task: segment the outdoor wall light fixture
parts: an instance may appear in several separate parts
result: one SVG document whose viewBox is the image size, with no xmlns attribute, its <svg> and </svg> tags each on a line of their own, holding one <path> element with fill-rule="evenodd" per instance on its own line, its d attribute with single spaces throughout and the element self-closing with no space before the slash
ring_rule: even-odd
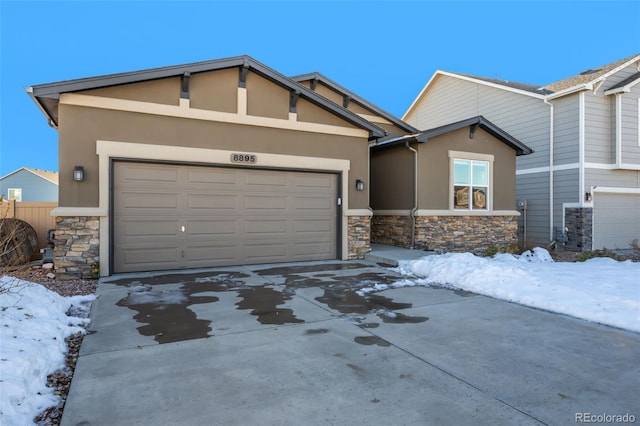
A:
<svg viewBox="0 0 640 426">
<path fill-rule="evenodd" d="M 83 166 L 75 166 L 73 173 L 73 180 L 78 182 L 83 181 L 85 177 L 84 170 Z"/>
<path fill-rule="evenodd" d="M 362 180 L 358 179 L 356 181 L 356 190 L 359 191 L 363 191 L 364 189 L 364 182 Z"/>
<path fill-rule="evenodd" d="M 587 202 L 591 202 L 592 200 L 592 193 L 588 192 L 586 193 L 585 194 L 585 201 Z"/>
</svg>

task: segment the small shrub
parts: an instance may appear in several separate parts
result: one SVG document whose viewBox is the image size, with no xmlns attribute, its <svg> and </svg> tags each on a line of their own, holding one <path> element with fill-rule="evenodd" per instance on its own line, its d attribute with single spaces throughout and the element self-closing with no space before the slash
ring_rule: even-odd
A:
<svg viewBox="0 0 640 426">
<path fill-rule="evenodd" d="M 483 255 L 486 257 L 492 257 L 499 253 L 501 254 L 508 253 L 513 254 L 519 252 L 517 244 L 502 245 L 492 244 L 485 250 Z"/>
<path fill-rule="evenodd" d="M 587 252 L 580 253 L 574 258 L 578 262 L 583 262 L 590 259 L 594 258 L 603 257 L 607 257 L 619 261 L 625 260 L 624 257 L 610 250 L 603 248 L 604 249 L 595 250 Z"/>
<path fill-rule="evenodd" d="M 632 258 L 636 260 L 640 259 L 640 246 L 638 240 L 639 239 L 635 239 L 629 244 L 633 251 L 633 255 Z"/>
</svg>

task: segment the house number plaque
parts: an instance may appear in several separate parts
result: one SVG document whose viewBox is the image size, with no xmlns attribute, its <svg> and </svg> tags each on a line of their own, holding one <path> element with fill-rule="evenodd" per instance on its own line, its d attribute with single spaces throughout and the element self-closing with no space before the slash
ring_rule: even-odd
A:
<svg viewBox="0 0 640 426">
<path fill-rule="evenodd" d="M 257 161 L 257 157 L 256 155 L 248 154 L 235 153 L 231 154 L 231 162 L 234 163 L 251 164 L 255 164 Z"/>
</svg>

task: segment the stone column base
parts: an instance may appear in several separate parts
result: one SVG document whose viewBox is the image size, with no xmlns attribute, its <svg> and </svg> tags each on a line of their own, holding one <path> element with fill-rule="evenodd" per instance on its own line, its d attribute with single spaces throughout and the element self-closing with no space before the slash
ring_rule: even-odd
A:
<svg viewBox="0 0 640 426">
<path fill-rule="evenodd" d="M 95 272 L 99 265 L 99 217 L 56 217 L 54 259 L 54 265 L 56 269 L 56 279 L 88 279 L 95 278 Z"/>
</svg>

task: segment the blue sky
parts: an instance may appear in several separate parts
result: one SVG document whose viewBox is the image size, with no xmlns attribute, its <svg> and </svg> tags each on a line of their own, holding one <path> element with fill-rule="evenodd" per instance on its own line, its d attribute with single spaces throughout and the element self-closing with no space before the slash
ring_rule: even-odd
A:
<svg viewBox="0 0 640 426">
<path fill-rule="evenodd" d="M 392 1 L 253 1 L 222 2 L 218 1 L 175 2 L 165 1 L 92 1 L 46 2 L 0 0 L 0 177 L 22 166 L 57 171 L 57 132 L 48 126 L 45 118 L 25 92 L 24 86 L 215 59 L 246 54 L 288 76 L 318 71 L 389 112 L 401 116 L 437 69 L 543 85 L 640 52 L 640 2 L 634 1 L 524 1 L 474 2 Z"/>
</svg>

